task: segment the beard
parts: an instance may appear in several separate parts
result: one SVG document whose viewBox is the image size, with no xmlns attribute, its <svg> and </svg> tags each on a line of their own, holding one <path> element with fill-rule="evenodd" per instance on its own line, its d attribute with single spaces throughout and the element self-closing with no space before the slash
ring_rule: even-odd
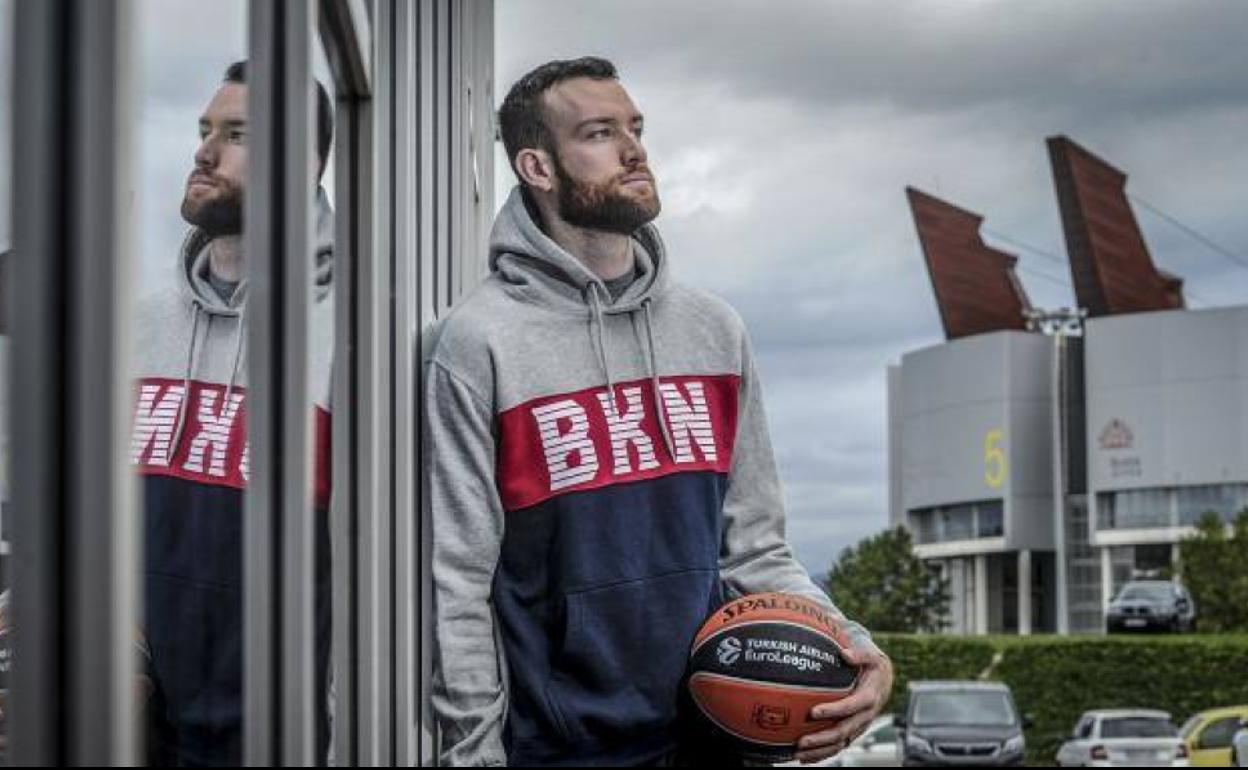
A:
<svg viewBox="0 0 1248 770">
<path fill-rule="evenodd" d="M 556 154 L 553 159 L 555 172 L 559 182 L 558 200 L 560 217 L 569 224 L 586 229 L 630 235 L 643 225 L 653 220 L 661 211 L 661 205 L 652 176 L 651 182 L 654 193 L 649 199 L 638 200 L 625 196 L 616 190 L 617 179 L 601 184 L 588 183 L 573 178 L 567 171 Z M 644 166 L 621 173 L 620 177 L 638 170 L 649 171 Z"/>
<path fill-rule="evenodd" d="M 185 196 L 181 206 L 181 214 L 188 223 L 198 227 L 211 237 L 228 236 L 241 234 L 243 226 L 243 193 L 240 186 L 218 177 L 213 179 L 218 186 L 218 193 L 206 199 L 194 200 L 189 195 Z"/>
</svg>

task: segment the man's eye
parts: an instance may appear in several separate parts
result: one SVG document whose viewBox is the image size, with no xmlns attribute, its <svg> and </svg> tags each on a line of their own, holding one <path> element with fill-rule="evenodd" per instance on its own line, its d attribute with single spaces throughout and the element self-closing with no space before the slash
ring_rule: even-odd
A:
<svg viewBox="0 0 1248 770">
<path fill-rule="evenodd" d="M 590 132 L 589 137 L 590 139 L 604 138 L 608 136 L 610 132 L 608 128 L 598 128 L 600 129 L 595 129 Z"/>
<path fill-rule="evenodd" d="M 230 133 L 230 141 L 236 143 L 244 143 L 246 136 L 245 132 L 239 131 L 234 131 Z"/>
</svg>

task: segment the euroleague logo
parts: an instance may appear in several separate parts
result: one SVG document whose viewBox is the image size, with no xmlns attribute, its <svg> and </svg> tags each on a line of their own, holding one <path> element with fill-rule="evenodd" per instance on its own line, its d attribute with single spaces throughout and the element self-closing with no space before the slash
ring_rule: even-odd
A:
<svg viewBox="0 0 1248 770">
<path fill-rule="evenodd" d="M 716 652 L 719 661 L 722 665 L 729 666 L 735 663 L 740 656 L 742 647 L 741 643 L 736 637 L 726 637 L 717 645 Z"/>
</svg>

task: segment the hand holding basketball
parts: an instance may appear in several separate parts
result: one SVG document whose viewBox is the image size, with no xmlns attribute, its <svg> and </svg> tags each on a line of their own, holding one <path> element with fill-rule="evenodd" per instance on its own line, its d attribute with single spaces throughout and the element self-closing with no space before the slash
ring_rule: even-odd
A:
<svg viewBox="0 0 1248 770">
<path fill-rule="evenodd" d="M 688 686 L 693 703 L 718 735 L 732 743 L 743 758 L 771 762 L 790 760 L 801 747 L 799 739 L 838 724 L 818 717 L 814 710 L 842 699 L 851 699 L 858 690 L 859 667 L 843 654 L 853 644 L 842 618 L 809 597 L 779 593 L 764 593 L 739 597 L 717 610 L 700 629 L 692 645 Z M 877 711 L 884 698 L 857 698 L 858 706 L 845 712 L 856 716 L 866 707 Z"/>
<path fill-rule="evenodd" d="M 842 652 L 845 660 L 859 669 L 859 678 L 853 693 L 842 699 L 817 705 L 811 711 L 811 718 L 819 720 L 839 720 L 832 728 L 802 737 L 798 742 L 796 759 L 803 763 L 817 762 L 827 758 L 842 750 L 868 727 L 888 701 L 893 682 L 892 662 L 882 653 L 872 648 L 848 647 Z"/>
</svg>

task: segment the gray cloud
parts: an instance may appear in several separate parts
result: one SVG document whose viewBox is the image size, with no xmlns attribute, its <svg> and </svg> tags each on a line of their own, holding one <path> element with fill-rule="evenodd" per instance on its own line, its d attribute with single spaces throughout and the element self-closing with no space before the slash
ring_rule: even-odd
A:
<svg viewBox="0 0 1248 770">
<path fill-rule="evenodd" d="M 614 8 L 604 2 L 525 0 L 500 1 L 500 35 L 523 30 L 534 45 L 509 48 L 499 62 L 504 73 L 553 57 L 599 50 L 620 59 L 628 79 L 714 82 L 727 85 L 737 96 L 793 99 L 807 109 L 862 101 L 894 105 L 903 109 L 943 111 L 994 102 L 1023 100 L 1067 110 L 1082 107 L 1155 110 L 1241 102 L 1247 90 L 1240 74 L 1248 67 L 1248 52 L 1242 44 L 1242 30 L 1248 27 L 1248 6 L 1223 2 L 1138 3 L 1125 0 L 1092 4 L 1074 1 L 1036 3 L 839 0 L 835 2 L 775 0 L 764 5 L 748 0 L 680 4 L 651 0 Z"/>
<path fill-rule="evenodd" d="M 679 278 L 718 291 L 737 307 L 752 333 L 788 503 L 790 537 L 806 565 L 822 572 L 841 547 L 887 525 L 885 367 L 906 351 L 942 340 L 939 320 L 903 190 L 910 183 L 985 215 L 987 228 L 1064 258 L 1065 247 L 1043 138 L 1064 132 L 1130 174 L 1129 190 L 1242 254 L 1248 252 L 1248 220 L 1242 214 L 1248 158 L 1242 142 L 1248 123 L 1248 47 L 1241 45 L 1248 5 L 1219 2 L 1096 3 L 914 2 L 732 2 L 699 3 L 497 0 L 497 97 L 525 70 L 548 59 L 595 53 L 615 59 L 628 88 L 647 115 L 647 143 L 666 206 L 660 221 Z M 1185 276 L 1196 306 L 1243 303 L 1248 295 L 1248 273 L 1145 211 L 1136 212 L 1158 264 Z M 1021 278 L 1037 306 L 1072 305 L 1068 267 L 1035 253 L 996 243 L 1020 256 Z M 499 191 L 513 182 L 500 164 Z"/>
</svg>

